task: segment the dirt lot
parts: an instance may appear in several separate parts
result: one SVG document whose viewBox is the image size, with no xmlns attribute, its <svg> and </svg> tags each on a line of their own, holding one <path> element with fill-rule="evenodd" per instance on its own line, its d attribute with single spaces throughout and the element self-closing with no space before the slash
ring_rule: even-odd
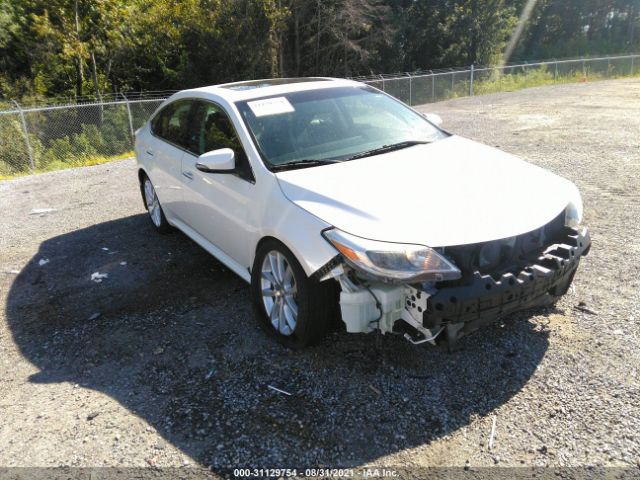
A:
<svg viewBox="0 0 640 480">
<path fill-rule="evenodd" d="M 640 465 L 640 166 L 640 83 L 639 79 L 547 87 L 446 102 L 423 108 L 441 114 L 449 130 L 510 151 L 575 181 L 582 190 L 593 241 L 592 251 L 582 264 L 573 289 L 555 308 L 522 314 L 463 339 L 459 352 L 449 354 L 442 348 L 414 347 L 400 338 L 333 333 L 321 346 L 298 352 L 286 350 L 264 336 L 253 317 L 246 285 L 182 234 L 156 236 L 142 210 L 133 160 L 0 182 L 0 466 L 207 466 L 217 473 L 231 466 L 282 467 L 377 466 L 633 466 Z M 522 195 L 545 195 L 540 185 L 522 185 Z M 99 284 L 90 279 L 94 272 L 109 274 Z M 268 384 L 292 393 L 290 397 L 268 389 Z M 488 442 L 494 418 L 496 426 L 492 450 Z"/>
</svg>

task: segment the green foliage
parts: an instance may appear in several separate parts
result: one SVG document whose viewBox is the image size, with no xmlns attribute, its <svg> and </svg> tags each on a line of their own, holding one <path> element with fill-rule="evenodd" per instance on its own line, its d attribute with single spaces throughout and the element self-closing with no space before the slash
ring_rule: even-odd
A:
<svg viewBox="0 0 640 480">
<path fill-rule="evenodd" d="M 526 0 L 66 0 L 0 0 L 0 97 L 97 95 L 110 91 L 176 89 L 259 77 L 319 75 L 343 76 L 499 62 Z M 527 22 L 511 59 L 561 57 L 598 53 L 640 50 L 640 0 L 539 0 Z"/>
<path fill-rule="evenodd" d="M 97 161 L 94 159 L 119 158 L 131 151 L 132 145 L 127 108 L 121 104 L 103 106 L 89 105 L 43 111 L 25 111 L 25 118 L 29 131 L 38 133 L 29 135 L 30 144 L 36 170 L 58 168 L 63 163 L 69 166 L 85 165 Z M 17 112 L 0 116 L 0 177 L 31 170 L 20 117 Z"/>
<path fill-rule="evenodd" d="M 497 55 L 503 50 L 510 33 L 515 26 L 516 14 L 515 8 L 509 5 L 503 0 L 466 0 L 456 2 L 448 18 L 448 34 L 450 38 L 448 47 L 444 50 L 444 62 L 454 65 L 487 64 L 497 60 Z"/>
<path fill-rule="evenodd" d="M 126 108 L 122 107 L 123 108 L 117 108 L 105 109 L 103 123 L 100 128 L 100 131 L 93 134 L 96 139 L 100 133 L 104 139 L 100 144 L 104 146 L 98 152 L 103 155 L 119 155 L 131 149 L 132 141 L 130 135 L 130 130 Z"/>
<path fill-rule="evenodd" d="M 83 138 L 83 142 L 89 145 L 93 149 L 97 152 L 106 152 L 108 146 L 105 142 L 102 131 L 96 125 L 92 124 L 83 124 L 82 127 L 82 131 L 81 135 Z"/>
<path fill-rule="evenodd" d="M 49 145 L 45 150 L 41 160 L 37 165 L 38 169 L 53 170 L 63 167 L 72 167 L 85 165 L 95 163 L 95 159 L 120 158 L 128 153 L 131 149 L 130 145 L 124 145 L 119 148 L 111 145 L 107 146 L 106 142 L 101 133 L 93 126 L 88 126 L 82 133 L 69 136 L 65 136 L 51 141 Z"/>
<path fill-rule="evenodd" d="M 31 167 L 29 157 L 22 126 L 17 116 L 11 115 L 0 116 L 0 150 L 0 176 L 15 174 L 20 172 L 29 171 Z M 39 139 L 34 135 L 29 135 L 29 142 L 35 165 L 41 160 L 43 152 L 43 147 Z"/>
<path fill-rule="evenodd" d="M 0 0 L 0 109 L 11 108 L 11 99 L 24 103 L 48 97 L 98 96 L 113 91 L 179 89 L 245 79 L 285 76 L 354 76 L 374 73 L 500 63 L 527 0 Z M 640 0 L 538 0 L 519 37 L 510 61 L 640 50 Z M 130 129 L 125 108 L 105 106 L 28 113 L 30 139 L 37 169 L 83 164 L 125 154 L 131 147 Z M 516 89 L 558 81 L 580 81 L 584 72 L 528 69 L 527 73 L 507 69 L 502 75 L 479 76 L 474 87 L 477 94 Z M 0 118 L 0 176 L 29 169 L 20 121 L 15 114 Z M 433 81 L 437 97 L 466 95 L 468 84 L 442 77 Z M 606 65 L 586 72 L 589 79 L 631 73 L 631 64 Z M 413 101 L 436 99 L 435 93 L 414 89 Z M 150 113 L 139 109 L 133 113 L 135 127 Z"/>
<path fill-rule="evenodd" d="M 76 159 L 73 156 L 74 148 L 69 137 L 66 136 L 61 138 L 56 139 L 51 142 L 46 151 L 43 158 L 42 166 L 46 166 L 48 164 L 58 160 L 59 159 L 64 159 L 64 161 L 72 162 Z"/>
<path fill-rule="evenodd" d="M 86 163 L 87 159 L 98 157 L 107 157 L 120 156 L 131 149 L 131 141 L 127 114 L 124 109 L 110 110 L 105 109 L 103 113 L 103 120 L 101 125 L 91 124 L 81 124 L 81 132 L 49 140 L 47 144 L 39 166 L 44 167 L 59 161 L 73 165 L 81 165 Z"/>
<path fill-rule="evenodd" d="M 2 141 L 0 145 L 0 175 L 4 175 L 29 169 L 29 160 L 22 128 L 18 120 L 0 117 L 0 137 Z"/>
<path fill-rule="evenodd" d="M 474 92 L 479 95 L 507 91 L 513 91 L 525 88 L 555 83 L 554 74 L 550 72 L 544 67 L 527 69 L 526 73 L 522 70 L 505 74 L 502 74 L 498 71 L 494 72 L 488 79 L 475 82 L 474 87 Z M 562 81 L 562 78 L 557 79 Z"/>
<path fill-rule="evenodd" d="M 559 58 L 623 52 L 637 52 L 640 48 L 640 0 L 539 0 L 528 23 L 512 59 L 535 58 Z"/>
</svg>

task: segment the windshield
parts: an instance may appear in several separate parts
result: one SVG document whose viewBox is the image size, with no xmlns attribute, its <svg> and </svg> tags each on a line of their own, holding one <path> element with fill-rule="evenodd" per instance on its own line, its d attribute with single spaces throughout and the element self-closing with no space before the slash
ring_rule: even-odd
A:
<svg viewBox="0 0 640 480">
<path fill-rule="evenodd" d="M 282 167 L 290 164 L 311 166 L 373 155 L 396 149 L 409 147 L 419 143 L 430 143 L 448 135 L 435 127 L 419 114 L 400 102 L 370 87 L 342 87 L 290 93 L 279 96 L 241 102 L 236 104 L 254 138 L 266 164 L 271 167 Z"/>
</svg>

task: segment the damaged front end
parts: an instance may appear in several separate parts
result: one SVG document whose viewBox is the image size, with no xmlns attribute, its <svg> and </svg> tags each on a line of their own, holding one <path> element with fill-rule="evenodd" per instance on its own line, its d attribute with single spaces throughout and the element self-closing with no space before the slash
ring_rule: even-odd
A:
<svg viewBox="0 0 640 480">
<path fill-rule="evenodd" d="M 533 307 L 551 304 L 566 292 L 570 286 L 582 256 L 587 255 L 591 242 L 587 230 L 567 226 L 564 212 L 546 225 L 531 232 L 509 238 L 469 245 L 445 247 L 433 250 L 435 260 L 429 260 L 432 274 L 412 277 L 419 280 L 406 282 L 396 279 L 376 277 L 349 257 L 355 249 L 351 244 L 351 252 L 339 248 L 342 254 L 324 274 L 322 279 L 335 278 L 341 285 L 340 304 L 342 317 L 348 332 L 367 332 L 379 330 L 383 333 L 401 333 L 414 344 L 429 342 L 433 344 L 438 336 L 444 333 L 451 349 L 460 337 L 482 326 L 508 314 Z"/>
</svg>

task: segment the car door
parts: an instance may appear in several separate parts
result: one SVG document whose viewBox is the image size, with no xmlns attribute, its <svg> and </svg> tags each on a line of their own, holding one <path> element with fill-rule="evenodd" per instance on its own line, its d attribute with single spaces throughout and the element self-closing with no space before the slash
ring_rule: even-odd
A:
<svg viewBox="0 0 640 480">
<path fill-rule="evenodd" d="M 249 247 L 249 228 L 247 221 L 251 196 L 254 190 L 254 179 L 245 150 L 227 113 L 220 105 L 207 101 L 196 101 L 194 105 L 188 150 L 182 158 L 182 180 L 184 184 L 183 208 L 181 214 L 188 226 L 236 262 L 244 267 L 248 266 L 250 256 Z M 206 173 L 195 168 L 200 154 L 222 148 L 230 148 L 234 151 L 236 168 L 234 173 Z"/>
<path fill-rule="evenodd" d="M 174 101 L 162 109 L 152 120 L 150 125 L 151 131 L 150 140 L 142 153 L 146 158 L 145 163 L 151 166 L 149 173 L 158 197 L 166 214 L 170 219 L 179 217 L 180 205 L 183 201 L 182 160 L 188 140 L 189 126 L 189 118 L 193 101 L 187 99 Z"/>
</svg>

